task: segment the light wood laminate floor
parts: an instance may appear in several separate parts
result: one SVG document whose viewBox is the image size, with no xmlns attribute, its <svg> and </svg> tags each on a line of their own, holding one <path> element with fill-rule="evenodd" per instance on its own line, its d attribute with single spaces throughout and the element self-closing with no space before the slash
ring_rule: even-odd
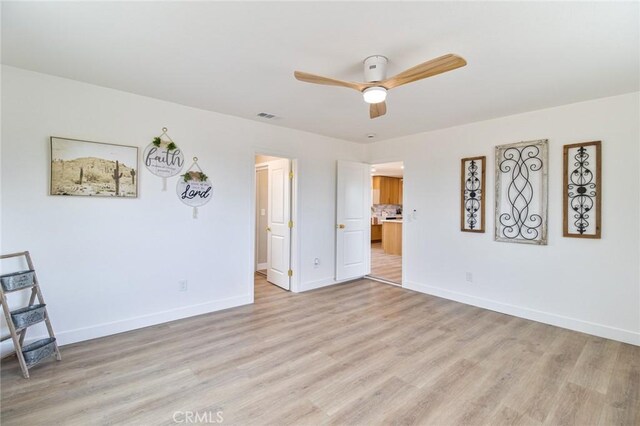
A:
<svg viewBox="0 0 640 426">
<path fill-rule="evenodd" d="M 62 347 L 63 362 L 49 361 L 31 371 L 32 379 L 22 379 L 16 360 L 4 361 L 1 368 L 2 425 L 174 424 L 175 412 L 222 413 L 223 424 L 248 425 L 388 424 L 461 425 L 547 424 L 552 425 L 640 425 L 640 348 L 505 315 L 367 280 L 329 287 L 302 294 L 287 293 L 257 277 L 255 304 Z"/>
<path fill-rule="evenodd" d="M 381 242 L 371 243 L 371 276 L 381 278 L 395 283 L 402 284 L 402 256 L 398 255 L 385 254 Z"/>
</svg>

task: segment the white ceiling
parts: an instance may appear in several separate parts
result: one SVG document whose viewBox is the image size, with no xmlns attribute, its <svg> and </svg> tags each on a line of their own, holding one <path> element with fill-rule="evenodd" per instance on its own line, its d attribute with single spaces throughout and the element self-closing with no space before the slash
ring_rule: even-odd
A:
<svg viewBox="0 0 640 426">
<path fill-rule="evenodd" d="M 256 113 L 267 112 L 280 116 L 269 123 L 363 143 L 574 102 L 640 90 L 639 2 L 530 2 L 396 2 L 392 3 L 228 2 L 2 2 L 2 62 L 9 65 L 83 81 L 213 111 L 258 120 Z M 389 57 L 389 75 L 445 53 L 456 53 L 468 59 L 467 67 L 391 90 L 388 100 L 388 115 L 372 121 L 368 117 L 368 109 L 357 92 L 342 88 L 317 86 L 296 81 L 292 74 L 295 69 L 342 79 L 363 81 L 361 60 L 375 53 Z M 375 133 L 378 137 L 368 140 L 367 133 Z"/>
<path fill-rule="evenodd" d="M 403 177 L 404 172 L 403 167 L 403 162 L 389 162 L 391 163 L 375 164 L 371 166 L 371 175 L 375 176 Z"/>
</svg>

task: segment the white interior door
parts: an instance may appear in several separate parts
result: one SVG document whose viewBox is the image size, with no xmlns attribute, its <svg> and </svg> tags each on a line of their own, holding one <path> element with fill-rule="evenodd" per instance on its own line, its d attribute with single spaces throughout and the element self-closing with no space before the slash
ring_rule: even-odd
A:
<svg viewBox="0 0 640 426">
<path fill-rule="evenodd" d="M 267 264 L 267 280 L 272 283 L 288 290 L 290 289 L 290 240 L 291 230 L 289 226 L 291 214 L 291 197 L 290 160 L 283 159 L 268 162 L 268 211 Z"/>
<path fill-rule="evenodd" d="M 370 168 L 368 164 L 354 162 L 338 161 L 337 172 L 337 197 L 336 250 L 336 280 L 343 280 L 365 276 L 370 273 L 371 266 L 370 259 L 370 231 L 371 201 L 371 185 Z"/>
</svg>

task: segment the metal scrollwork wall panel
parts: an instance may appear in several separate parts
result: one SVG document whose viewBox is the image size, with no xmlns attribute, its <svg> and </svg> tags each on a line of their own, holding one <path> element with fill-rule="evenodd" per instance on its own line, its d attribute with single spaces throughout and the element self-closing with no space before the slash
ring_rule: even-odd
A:
<svg viewBox="0 0 640 426">
<path fill-rule="evenodd" d="M 481 233 L 485 232 L 485 169 L 486 157 L 483 156 L 479 157 L 463 158 L 461 161 L 461 231 L 466 232 L 476 232 Z"/>
<path fill-rule="evenodd" d="M 568 145 L 564 145 L 563 166 L 563 233 L 564 237 L 589 238 L 601 238 L 601 169 L 600 165 L 601 155 L 601 141 L 595 141 Z"/>
<path fill-rule="evenodd" d="M 548 147 L 548 139 L 497 146 L 495 151 L 496 157 L 495 231 L 495 241 L 547 245 L 547 239 Z"/>
</svg>

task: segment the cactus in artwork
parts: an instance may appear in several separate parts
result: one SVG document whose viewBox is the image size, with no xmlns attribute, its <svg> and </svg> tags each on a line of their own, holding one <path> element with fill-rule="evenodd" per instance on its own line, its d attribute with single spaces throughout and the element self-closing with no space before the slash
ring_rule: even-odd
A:
<svg viewBox="0 0 640 426">
<path fill-rule="evenodd" d="M 135 177 L 136 173 L 134 169 L 131 169 L 130 173 L 132 181 L 132 185 L 135 185 Z"/>
<path fill-rule="evenodd" d="M 79 176 L 78 184 L 81 185 L 83 180 L 83 169 L 84 168 L 80 167 L 80 171 Z"/>
<path fill-rule="evenodd" d="M 123 175 L 119 170 L 119 163 L 120 162 L 116 161 L 116 166 L 113 172 L 112 178 L 114 179 L 115 183 L 115 195 L 119 197 L 120 190 L 119 192 L 120 186 L 120 179 Z"/>
</svg>

